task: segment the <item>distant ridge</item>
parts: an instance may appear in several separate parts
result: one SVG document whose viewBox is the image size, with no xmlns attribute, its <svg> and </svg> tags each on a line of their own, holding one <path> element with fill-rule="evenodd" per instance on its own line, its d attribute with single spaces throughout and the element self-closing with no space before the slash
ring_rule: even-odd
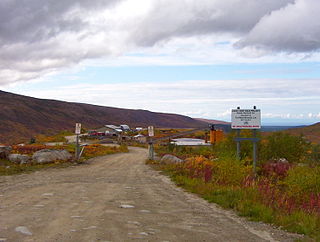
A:
<svg viewBox="0 0 320 242">
<path fill-rule="evenodd" d="M 312 142 L 320 144 L 320 122 L 314 124 L 313 125 L 301 127 L 288 129 L 283 132 L 289 133 L 293 135 L 303 135 L 304 137 Z"/>
<path fill-rule="evenodd" d="M 217 120 L 208 119 L 196 118 L 194 119 L 196 120 L 210 124 L 219 124 L 230 125 L 231 123 L 229 122 Z"/>
<path fill-rule="evenodd" d="M 108 107 L 79 103 L 68 102 L 53 100 L 41 99 L 0 91 L 0 143 L 11 142 L 20 142 L 24 140 L 28 140 L 33 136 L 40 133 L 56 133 L 62 130 L 70 129 L 72 130 L 76 122 L 80 122 L 86 128 L 90 129 L 100 127 L 107 124 L 127 124 L 133 127 L 153 125 L 157 127 L 184 128 L 206 127 L 207 124 L 199 120 L 196 120 L 186 116 L 174 114 L 163 113 L 159 113 L 143 110 L 136 110 Z"/>
</svg>

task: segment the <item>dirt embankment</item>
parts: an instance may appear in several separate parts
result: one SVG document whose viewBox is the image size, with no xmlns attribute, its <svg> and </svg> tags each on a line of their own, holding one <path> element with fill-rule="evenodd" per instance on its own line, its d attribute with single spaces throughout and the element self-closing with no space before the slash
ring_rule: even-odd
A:
<svg viewBox="0 0 320 242">
<path fill-rule="evenodd" d="M 60 169 L 50 169 L 29 174 L 7 177 L 0 177 L 0 241 L 87 241 L 212 241 L 293 241 L 297 236 L 275 229 L 270 226 L 259 223 L 250 222 L 203 200 L 178 188 L 166 177 L 153 170 L 144 164 L 147 154 L 147 150 L 136 148 L 131 148 L 130 153 L 113 155 L 91 159 L 90 164 Z"/>
</svg>

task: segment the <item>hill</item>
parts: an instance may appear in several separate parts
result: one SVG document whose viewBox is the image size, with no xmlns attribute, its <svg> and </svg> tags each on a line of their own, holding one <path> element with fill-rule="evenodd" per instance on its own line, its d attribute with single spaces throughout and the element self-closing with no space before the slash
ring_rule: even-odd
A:
<svg viewBox="0 0 320 242">
<path fill-rule="evenodd" d="M 69 130 L 74 128 L 76 122 L 82 123 L 83 127 L 90 129 L 100 127 L 107 124 L 127 124 L 133 127 L 141 126 L 145 127 L 151 125 L 158 127 L 185 128 L 206 127 L 206 123 L 182 115 L 163 113 L 159 113 L 143 110 L 138 110 L 115 108 L 87 104 L 67 102 L 54 100 L 41 99 L 19 95 L 2 91 L 0 91 L 0 143 L 13 142 L 20 142 L 28 140 L 33 136 L 40 133 L 47 134 L 57 133 L 59 131 L 68 129 Z"/>
<path fill-rule="evenodd" d="M 313 125 L 296 128 L 289 129 L 284 131 L 293 135 L 303 135 L 304 137 L 312 142 L 316 143 L 320 143 L 320 122 L 314 124 Z"/>
<path fill-rule="evenodd" d="M 196 120 L 210 124 L 217 124 L 230 125 L 231 123 L 229 122 L 217 120 L 208 119 L 196 118 Z"/>
</svg>

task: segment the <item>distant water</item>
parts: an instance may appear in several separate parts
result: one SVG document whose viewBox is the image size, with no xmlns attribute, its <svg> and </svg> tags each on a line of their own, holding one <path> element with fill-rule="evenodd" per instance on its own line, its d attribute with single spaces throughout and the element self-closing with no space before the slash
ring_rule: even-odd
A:
<svg viewBox="0 0 320 242">
<path fill-rule="evenodd" d="M 262 126 L 262 127 L 261 131 L 265 131 L 270 132 L 274 131 L 278 131 L 294 128 L 303 127 L 305 126 Z"/>
</svg>

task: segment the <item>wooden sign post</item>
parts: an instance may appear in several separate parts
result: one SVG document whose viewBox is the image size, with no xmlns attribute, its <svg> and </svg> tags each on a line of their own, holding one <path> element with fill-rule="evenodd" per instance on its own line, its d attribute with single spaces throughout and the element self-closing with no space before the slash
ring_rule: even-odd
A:
<svg viewBox="0 0 320 242">
<path fill-rule="evenodd" d="M 252 141 L 253 145 L 253 172 L 256 177 L 257 150 L 257 144 L 259 140 L 257 136 L 257 130 L 262 128 L 261 127 L 261 111 L 254 106 L 253 109 L 240 109 L 240 107 L 237 108 L 232 110 L 232 114 L 231 118 L 232 122 L 232 129 L 236 129 L 237 131 L 237 137 L 234 139 L 237 143 L 237 158 L 240 159 L 241 146 L 240 142 L 244 140 L 248 140 Z M 240 137 L 240 130 L 242 129 L 251 129 L 252 131 L 253 137 Z"/>
<path fill-rule="evenodd" d="M 148 126 L 148 134 L 149 138 L 148 136 L 149 152 L 149 158 L 150 160 L 154 160 L 154 149 L 152 137 L 154 136 L 154 127 L 152 126 Z"/>
<path fill-rule="evenodd" d="M 79 143 L 79 136 L 81 133 L 81 123 L 76 123 L 75 129 L 76 139 L 75 157 L 76 161 L 80 160 L 79 159 L 80 148 Z"/>
</svg>

